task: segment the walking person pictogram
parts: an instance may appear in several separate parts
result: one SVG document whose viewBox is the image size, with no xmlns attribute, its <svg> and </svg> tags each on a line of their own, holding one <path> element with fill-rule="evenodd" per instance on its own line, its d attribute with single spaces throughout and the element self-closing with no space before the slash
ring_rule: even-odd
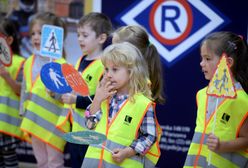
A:
<svg viewBox="0 0 248 168">
<path fill-rule="evenodd" d="M 227 86 L 228 82 L 228 78 L 226 73 L 228 73 L 226 71 L 228 70 L 224 69 L 224 73 L 221 79 L 221 84 L 219 90 L 220 93 L 222 89 L 222 88 L 226 90 L 228 93 L 228 87 Z"/>
<path fill-rule="evenodd" d="M 63 83 L 60 82 L 59 78 L 62 78 L 60 75 L 55 72 L 54 71 L 52 68 L 49 68 L 49 75 L 51 79 L 54 83 L 57 88 L 59 88 L 59 84 L 60 86 L 64 86 Z"/>
<path fill-rule="evenodd" d="M 52 48 L 54 50 L 54 54 L 56 52 L 56 48 L 55 43 L 56 45 L 56 39 L 53 31 L 52 34 L 52 35 L 49 41 L 52 42 L 49 44 L 51 44 L 49 48 L 49 52 Z"/>
</svg>

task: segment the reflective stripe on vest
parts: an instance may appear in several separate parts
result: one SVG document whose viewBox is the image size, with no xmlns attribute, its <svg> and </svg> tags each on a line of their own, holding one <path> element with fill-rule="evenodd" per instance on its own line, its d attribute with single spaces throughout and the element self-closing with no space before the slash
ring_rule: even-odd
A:
<svg viewBox="0 0 248 168">
<path fill-rule="evenodd" d="M 0 84 L 1 88 L 0 93 L 0 132 L 13 136 L 20 139 L 24 139 L 23 134 L 19 127 L 20 127 L 21 119 L 19 115 L 19 97 L 13 90 L 7 82 L 1 77 L 0 78 Z M 24 62 L 24 58 L 21 57 L 15 54 L 12 59 L 13 59 L 12 62 L 11 66 L 7 67 L 5 67 L 6 71 L 9 73 L 11 78 L 15 80 L 16 80 L 22 66 Z"/>
<path fill-rule="evenodd" d="M 71 131 L 71 124 L 72 122 L 71 117 L 72 119 L 71 114 L 71 112 L 69 108 L 66 108 L 68 107 L 64 105 L 64 107 L 60 114 L 60 115 L 56 124 L 56 127 L 63 132 L 66 133 Z"/>
<path fill-rule="evenodd" d="M 100 59 L 96 59 L 96 60 L 89 64 L 87 68 L 85 68 L 83 72 L 81 74 L 83 78 L 87 84 L 89 90 L 89 94 L 94 96 L 96 88 L 103 73 L 104 68 L 102 64 Z M 76 108 L 75 104 L 74 103 L 71 108 L 73 110 L 71 114 L 72 118 L 72 132 L 81 131 L 87 129 L 85 125 L 85 121 L 84 114 L 85 110 Z M 64 112 L 63 110 L 63 115 L 60 115 L 57 125 L 57 127 L 61 129 L 65 132 L 69 132 L 70 131 L 69 116 L 70 110 L 65 110 Z M 75 66 L 76 69 L 78 70 L 80 63 L 83 57 L 82 57 L 80 58 L 79 58 Z M 70 105 L 66 104 L 65 104 L 64 108 L 66 109 L 70 109 Z"/>
<path fill-rule="evenodd" d="M 36 137 L 59 151 L 63 152 L 65 143 L 67 143 L 61 138 L 62 132 L 56 128 L 56 124 L 61 111 L 63 110 L 63 104 L 60 102 L 52 98 L 46 93 L 46 89 L 39 76 L 37 78 L 34 83 L 32 80 L 32 73 L 31 75 L 34 58 L 32 55 L 26 62 L 24 67 L 24 71 L 26 82 L 26 95 L 29 95 L 28 98 L 22 124 L 21 125 L 21 129 Z M 55 62 L 62 63 L 66 62 L 62 59 L 58 60 Z"/>
<path fill-rule="evenodd" d="M 108 148 L 112 150 L 117 147 L 123 148 L 127 146 L 130 146 L 133 140 L 137 138 L 140 125 L 142 122 L 143 118 L 146 113 L 152 102 L 141 94 L 137 94 L 134 98 L 135 100 L 135 104 L 129 101 L 125 102 L 113 120 L 109 124 L 107 129 L 108 115 L 108 102 L 106 101 L 103 102 L 101 107 L 102 111 L 102 117 L 100 121 L 97 125 L 95 131 L 103 133 L 107 136 L 107 140 L 105 144 Z M 108 151 L 103 148 L 96 147 L 90 146 L 87 151 L 83 164 L 83 167 L 87 167 L 92 165 L 89 165 L 93 160 L 98 159 L 98 167 L 105 167 L 104 163 L 110 165 L 113 167 L 143 167 L 144 164 L 149 164 L 150 167 L 154 167 L 157 162 L 160 155 L 160 152 L 157 145 L 154 144 L 148 152 L 153 153 L 153 158 L 148 158 L 147 155 L 143 156 L 138 156 L 136 155 L 130 158 L 126 158 L 122 163 L 117 165 L 112 159 L 112 154 Z M 159 135 L 160 138 L 160 132 Z"/>
<path fill-rule="evenodd" d="M 232 139 L 236 139 L 238 135 L 240 130 L 240 126 L 247 116 L 248 114 L 248 97 L 246 93 L 241 89 L 241 85 L 237 82 L 235 85 L 237 91 L 237 95 L 236 99 L 229 99 L 231 98 L 222 99 L 218 106 L 218 111 L 216 114 L 216 121 L 214 133 L 216 136 L 220 138 L 220 141 L 228 141 Z M 185 167 L 203 166 L 207 165 L 208 160 L 210 151 L 206 144 L 207 134 L 212 133 L 212 128 L 214 124 L 214 116 L 215 110 L 209 118 L 205 120 L 206 114 L 207 109 L 212 109 L 210 105 L 215 106 L 215 102 L 209 102 L 206 93 L 206 87 L 198 92 L 197 96 L 198 108 L 197 121 L 194 135 L 188 153 L 185 163 Z M 211 159 L 211 163 L 212 167 L 246 167 L 248 163 L 248 153 L 244 151 L 237 152 L 221 153 L 216 153 L 211 151 L 212 158 Z"/>
<path fill-rule="evenodd" d="M 11 124 L 13 126 L 19 127 L 21 122 L 21 119 L 19 118 L 13 117 L 9 115 L 3 114 L 5 113 L 0 113 L 1 122 L 9 123 L 5 125 Z M 9 127 L 4 127 L 6 128 L 2 130 L 5 131 L 5 132 L 9 130 L 10 132 Z M 10 112 L 11 114 L 11 111 Z"/>
<path fill-rule="evenodd" d="M 86 129 L 88 128 L 85 125 L 86 120 L 84 116 L 84 114 L 85 110 L 80 110 L 75 108 L 75 111 L 73 108 L 72 117 L 73 121 L 72 128 L 72 132 L 81 131 L 85 130 Z"/>
<path fill-rule="evenodd" d="M 9 107 L 14 109 L 19 110 L 19 100 L 14 100 L 8 97 L 0 96 L 0 105 L 8 106 L 5 108 L 6 110 L 3 110 L 3 107 L 0 108 L 1 110 L 2 111 L 6 111 L 7 109 Z"/>
</svg>

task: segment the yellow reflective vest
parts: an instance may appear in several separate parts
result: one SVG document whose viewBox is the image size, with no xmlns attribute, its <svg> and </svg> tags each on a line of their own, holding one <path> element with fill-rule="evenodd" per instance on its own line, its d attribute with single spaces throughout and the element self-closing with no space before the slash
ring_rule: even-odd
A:
<svg viewBox="0 0 248 168">
<path fill-rule="evenodd" d="M 136 94 L 134 97 L 135 103 L 126 100 L 121 108 L 112 121 L 108 125 L 108 120 L 109 104 L 108 100 L 104 101 L 101 106 L 102 113 L 102 117 L 96 127 L 95 131 L 106 135 L 107 139 L 103 145 L 109 149 L 112 150 L 116 148 L 124 148 L 131 145 L 134 139 L 137 139 L 140 126 L 147 111 L 152 104 L 155 110 L 155 105 L 147 98 L 141 94 Z M 105 167 L 118 168 L 116 167 L 134 168 L 151 167 L 155 167 L 160 155 L 159 141 L 161 136 L 161 129 L 158 123 L 155 115 L 156 126 L 158 138 L 157 139 L 145 156 L 137 155 L 130 158 L 126 158 L 122 163 L 118 164 L 113 161 L 111 152 L 105 150 L 100 146 L 89 146 L 84 159 L 82 167 L 86 168 Z"/>
<path fill-rule="evenodd" d="M 26 83 L 25 97 L 26 97 L 24 104 L 25 111 L 22 123 L 21 124 L 21 129 L 31 135 L 41 140 L 55 149 L 63 153 L 65 142 L 62 138 L 62 132 L 56 128 L 56 124 L 59 116 L 63 108 L 64 104 L 54 99 L 47 94 L 46 89 L 40 78 L 40 75 L 37 76 L 36 80 L 32 82 L 32 73 L 33 65 L 35 57 L 31 55 L 27 60 L 24 65 L 24 79 Z M 65 63 L 65 59 L 60 59 L 55 61 L 58 63 Z"/>
<path fill-rule="evenodd" d="M 19 109 L 20 99 L 19 95 L 17 95 L 5 80 L 1 77 L 0 78 L 0 84 L 1 88 L 0 95 L 0 132 L 4 133 L 17 138 L 19 139 L 23 139 L 23 132 L 20 130 L 21 118 L 19 115 Z M 9 73 L 12 79 L 16 80 L 19 73 L 24 62 L 24 58 L 15 54 L 14 54 L 12 59 L 12 63 L 11 66 L 5 68 Z"/>
<path fill-rule="evenodd" d="M 57 126 L 60 129 L 64 132 L 68 132 L 70 131 L 74 132 L 79 131 L 86 129 L 84 125 L 85 123 L 84 113 L 85 109 L 81 109 L 77 108 L 75 104 L 71 105 L 65 104 L 64 110 L 62 112 L 60 116 L 58 121 Z M 94 95 L 95 93 L 96 88 L 103 73 L 104 68 L 102 64 L 100 59 L 96 59 L 86 68 L 85 68 L 81 74 L 83 79 L 84 79 L 87 84 L 89 91 L 89 96 Z M 81 57 L 77 62 L 75 66 L 76 69 L 78 70 L 81 61 L 83 57 Z M 72 128 L 70 128 L 70 123 L 68 122 L 71 122 Z"/>
<path fill-rule="evenodd" d="M 248 116 L 248 96 L 242 88 L 240 84 L 236 82 L 237 96 L 235 99 L 225 98 L 219 98 L 220 102 L 216 110 L 207 118 L 207 110 L 214 109 L 217 101 L 216 97 L 210 101 L 210 97 L 206 93 L 206 88 L 200 90 L 197 94 L 197 100 L 198 106 L 196 126 L 195 131 L 188 153 L 184 166 L 184 168 L 195 167 L 208 167 L 208 162 L 210 167 L 227 168 L 242 168 L 248 166 L 248 151 L 246 150 L 237 152 L 221 153 L 216 153 L 209 150 L 206 144 L 207 135 L 212 132 L 213 125 L 214 127 L 214 134 L 222 141 L 228 141 L 236 139 L 238 137 L 241 125 Z M 214 126 L 214 115 L 216 115 L 216 122 Z M 211 159 L 209 163 L 210 154 L 211 155 Z"/>
</svg>

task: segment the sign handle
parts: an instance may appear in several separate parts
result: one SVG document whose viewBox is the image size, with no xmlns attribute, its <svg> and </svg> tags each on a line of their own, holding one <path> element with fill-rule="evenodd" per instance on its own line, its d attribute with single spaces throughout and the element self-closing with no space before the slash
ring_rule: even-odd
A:
<svg viewBox="0 0 248 168">
<path fill-rule="evenodd" d="M 216 115 L 217 111 L 217 108 L 219 99 L 217 96 L 217 99 L 215 107 L 214 121 L 212 129 L 212 130 L 213 135 L 215 130 L 216 124 L 216 119 L 217 113 Z M 210 166 L 211 162 L 212 155 L 212 151 L 209 151 L 209 157 L 208 162 L 208 166 Z"/>
<path fill-rule="evenodd" d="M 88 95 L 89 100 L 92 102 L 93 102 L 92 98 Z"/>
<path fill-rule="evenodd" d="M 102 144 L 98 144 L 98 146 L 99 146 L 112 153 L 113 154 L 115 153 L 113 151 Z"/>
</svg>

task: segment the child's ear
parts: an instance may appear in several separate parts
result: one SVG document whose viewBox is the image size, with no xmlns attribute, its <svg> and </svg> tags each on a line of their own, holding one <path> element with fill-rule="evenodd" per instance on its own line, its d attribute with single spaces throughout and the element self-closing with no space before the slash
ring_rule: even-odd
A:
<svg viewBox="0 0 248 168">
<path fill-rule="evenodd" d="M 100 43 L 103 44 L 107 39 L 107 34 L 103 33 L 101 34 L 100 34 L 98 38 Z"/>
<path fill-rule="evenodd" d="M 13 43 L 14 39 L 12 36 L 8 36 L 6 40 L 6 41 L 9 46 Z"/>
<path fill-rule="evenodd" d="M 227 63 L 229 67 L 232 67 L 234 63 L 234 61 L 232 57 L 227 57 Z"/>
</svg>

